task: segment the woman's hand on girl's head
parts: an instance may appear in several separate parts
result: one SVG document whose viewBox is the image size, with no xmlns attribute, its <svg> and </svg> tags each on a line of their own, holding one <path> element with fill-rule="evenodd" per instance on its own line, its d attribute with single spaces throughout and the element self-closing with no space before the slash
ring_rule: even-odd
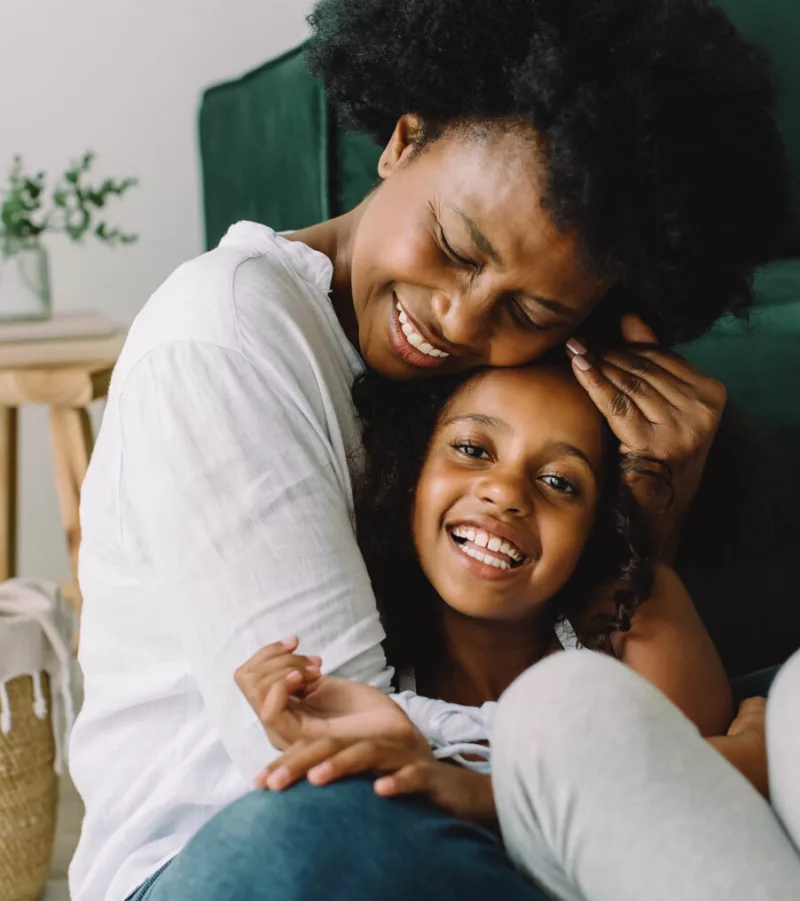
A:
<svg viewBox="0 0 800 901">
<path fill-rule="evenodd" d="M 263 725 L 270 742 L 280 751 L 298 742 L 330 737 L 347 740 L 355 740 L 372 736 L 382 736 L 414 747 L 422 737 L 403 711 L 390 697 L 374 687 L 350 680 L 321 675 L 321 658 L 295 654 L 299 639 L 293 637 L 267 646 L 250 658 L 235 674 L 236 682 Z"/>
<path fill-rule="evenodd" d="M 426 745 L 418 744 L 413 747 L 390 740 L 373 738 L 352 742 L 329 738 L 309 743 L 301 742 L 294 745 L 268 767 L 256 780 L 257 788 L 281 791 L 305 777 L 312 785 L 323 786 L 343 778 L 369 772 L 381 774 L 374 784 L 375 793 L 385 797 L 413 794 L 425 795 L 435 804 L 457 817 L 486 824 L 494 822 L 496 814 L 490 777 L 455 765 L 438 761 Z"/>
<path fill-rule="evenodd" d="M 631 461 L 629 484 L 656 531 L 655 537 L 663 557 L 669 561 L 677 546 L 680 524 L 697 491 L 708 454 L 714 439 L 726 401 L 726 388 L 678 355 L 658 348 L 654 333 L 636 316 L 625 316 L 622 325 L 623 335 L 630 343 L 622 349 L 609 351 L 598 359 L 589 359 L 581 343 L 572 341 L 568 345 L 576 377 L 603 414 L 620 442 L 621 453 Z"/>
</svg>

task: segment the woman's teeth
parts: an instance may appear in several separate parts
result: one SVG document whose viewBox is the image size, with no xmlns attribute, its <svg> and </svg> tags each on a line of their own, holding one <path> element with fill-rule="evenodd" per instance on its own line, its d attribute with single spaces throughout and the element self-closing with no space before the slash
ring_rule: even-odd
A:
<svg viewBox="0 0 800 901">
<path fill-rule="evenodd" d="M 397 307 L 401 328 L 409 344 L 421 352 L 432 357 L 442 358 L 446 358 L 451 355 L 434 347 L 425 340 L 422 335 L 417 332 L 407 315 L 398 302 Z"/>
<path fill-rule="evenodd" d="M 452 530 L 453 539 L 457 539 L 456 544 L 465 554 L 501 569 L 507 569 L 523 564 L 526 555 L 508 541 L 483 530 L 468 526 L 458 526 Z M 509 558 L 512 563 L 503 560 L 495 554 L 501 554 Z M 463 542 L 470 542 L 474 547 Z"/>
</svg>

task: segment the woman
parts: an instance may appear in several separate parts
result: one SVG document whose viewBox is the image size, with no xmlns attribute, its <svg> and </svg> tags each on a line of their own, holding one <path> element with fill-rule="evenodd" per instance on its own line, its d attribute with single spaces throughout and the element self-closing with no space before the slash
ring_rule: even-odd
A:
<svg viewBox="0 0 800 901">
<path fill-rule="evenodd" d="M 716 9 L 696 0 L 602 3 L 511 0 L 499 6 L 464 0 L 345 0 L 321 3 L 311 20 L 316 39 L 311 61 L 344 111 L 384 140 L 379 187 L 350 214 L 285 237 L 253 224 L 235 225 L 217 249 L 177 269 L 137 317 L 115 372 L 106 414 L 83 491 L 81 577 L 84 604 L 81 651 L 87 698 L 72 741 L 72 771 L 88 811 L 70 877 L 74 901 L 122 901 L 169 862 L 217 814 L 231 809 L 275 752 L 232 677 L 256 650 L 288 633 L 302 634 L 306 653 L 323 654 L 330 671 L 389 690 L 380 623 L 353 529 L 349 467 L 359 454 L 359 438 L 349 390 L 364 361 L 393 379 L 421 378 L 483 365 L 510 366 L 534 359 L 580 332 L 591 346 L 620 326 L 629 344 L 593 361 L 575 344 L 574 372 L 639 468 L 672 473 L 674 499 L 662 538 L 668 552 L 697 485 L 724 401 L 722 387 L 654 344 L 698 335 L 725 311 L 747 306 L 751 268 L 771 255 L 785 213 L 782 147 L 769 110 L 773 94 L 761 59 Z M 263 865 L 257 828 L 245 839 L 208 841 L 237 853 L 214 859 L 237 898 Z M 239 808 L 216 827 L 239 829 Z M 647 502 L 650 478 L 632 485 Z M 484 885 L 498 883 L 487 862 Z M 473 872 L 464 889 L 481 884 Z"/>
</svg>

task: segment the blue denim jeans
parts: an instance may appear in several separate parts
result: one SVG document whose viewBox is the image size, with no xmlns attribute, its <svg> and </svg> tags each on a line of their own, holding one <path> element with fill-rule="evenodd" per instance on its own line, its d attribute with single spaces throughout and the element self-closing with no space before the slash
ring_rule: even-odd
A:
<svg viewBox="0 0 800 901">
<path fill-rule="evenodd" d="M 252 792 L 231 804 L 209 821 L 177 856 L 130 897 L 128 901 L 361 901 L 546 901 L 546 896 L 515 869 L 498 840 L 489 832 L 450 817 L 427 802 L 416 799 L 385 799 L 375 795 L 370 778 L 355 778 L 321 788 L 303 782 L 282 793 Z"/>
</svg>

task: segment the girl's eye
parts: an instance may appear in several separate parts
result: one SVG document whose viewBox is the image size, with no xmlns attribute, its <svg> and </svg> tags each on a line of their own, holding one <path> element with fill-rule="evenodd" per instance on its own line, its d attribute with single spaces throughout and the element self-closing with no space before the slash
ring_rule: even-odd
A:
<svg viewBox="0 0 800 901">
<path fill-rule="evenodd" d="M 546 475 L 541 477 L 541 481 L 549 487 L 560 493 L 577 496 L 579 492 L 578 488 L 571 482 L 567 479 L 561 476 L 555 475 Z"/>
<path fill-rule="evenodd" d="M 516 296 L 511 296 L 511 304 L 512 314 L 517 321 L 524 326 L 532 328 L 538 331 L 547 331 L 549 326 L 535 321 L 531 316 L 520 299 Z"/>
<path fill-rule="evenodd" d="M 491 458 L 483 446 L 469 442 L 457 442 L 452 446 L 460 453 L 473 459 L 478 459 L 487 460 Z"/>
<path fill-rule="evenodd" d="M 472 268 L 479 268 L 479 264 L 473 260 L 467 258 L 461 255 L 451 246 L 446 237 L 443 230 L 440 229 L 440 237 L 442 246 L 447 257 L 452 261 L 458 264 Z"/>
</svg>

